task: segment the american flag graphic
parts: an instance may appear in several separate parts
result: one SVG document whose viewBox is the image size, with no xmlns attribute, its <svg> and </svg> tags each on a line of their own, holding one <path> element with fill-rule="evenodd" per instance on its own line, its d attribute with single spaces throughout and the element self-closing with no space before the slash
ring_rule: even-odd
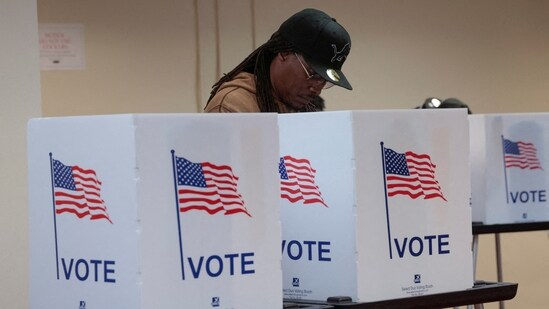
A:
<svg viewBox="0 0 549 309">
<path fill-rule="evenodd" d="M 328 207 L 324 201 L 319 190 L 319 188 L 315 183 L 315 176 L 316 170 L 312 168 L 309 160 L 305 159 L 298 159 L 288 155 L 280 158 L 279 165 L 279 171 L 281 182 L 281 197 L 284 198 L 293 203 L 301 200 L 305 204 L 319 203 L 327 207 Z"/>
<path fill-rule="evenodd" d="M 237 182 L 239 178 L 234 175 L 231 167 L 226 165 L 216 165 L 209 162 L 194 163 L 182 157 L 175 157 L 177 184 L 177 193 L 180 213 L 193 210 L 199 210 L 204 211 L 211 215 L 221 212 L 226 215 L 243 213 L 251 217 L 251 215 L 245 207 L 242 197 L 237 190 Z"/>
<path fill-rule="evenodd" d="M 411 151 L 407 151 L 404 153 L 398 153 L 389 148 L 384 147 L 385 165 L 387 192 L 389 197 L 400 195 L 406 195 L 414 199 L 422 197 L 425 199 L 440 198 L 446 201 L 439 184 L 435 177 L 435 170 L 436 166 L 432 163 L 429 155 L 425 154 L 417 154 Z"/>
<path fill-rule="evenodd" d="M 522 141 L 514 142 L 508 139 L 503 140 L 504 146 L 504 151 L 505 167 L 508 168 L 513 167 L 517 167 L 521 169 L 528 169 L 532 170 L 537 169 L 542 169 L 541 163 L 537 157 L 537 149 L 533 143 L 523 142 Z"/>
<path fill-rule="evenodd" d="M 112 223 L 107 211 L 105 203 L 101 197 L 101 183 L 98 179 L 95 171 L 91 169 L 84 169 L 78 166 L 71 166 L 65 165 L 58 160 L 52 159 L 53 171 L 53 177 L 55 208 L 56 214 L 69 213 L 76 215 L 80 219 L 89 217 L 90 220 L 105 219 Z"/>
</svg>

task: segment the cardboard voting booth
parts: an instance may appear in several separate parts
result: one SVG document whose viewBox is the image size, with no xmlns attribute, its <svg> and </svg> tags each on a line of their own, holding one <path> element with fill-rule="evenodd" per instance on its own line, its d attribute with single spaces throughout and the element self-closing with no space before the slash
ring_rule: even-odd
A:
<svg viewBox="0 0 549 309">
<path fill-rule="evenodd" d="M 549 221 L 549 206 L 547 193 L 549 181 L 547 171 L 549 164 L 548 156 L 549 148 L 549 113 L 499 114 L 470 115 L 470 137 L 472 180 L 472 198 L 473 220 L 489 224 L 519 223 L 541 221 Z"/>
<path fill-rule="evenodd" d="M 471 227 L 468 126 L 466 110 L 354 111 L 279 115 L 280 157 L 282 238 L 283 292 L 285 298 L 324 300 L 332 296 L 350 296 L 354 301 L 367 302 L 460 290 L 473 287 L 471 243 L 472 236 Z"/>
<path fill-rule="evenodd" d="M 279 196 L 276 168 L 279 158 L 277 121 L 276 115 L 190 115 L 122 115 L 32 119 L 28 125 L 29 223 L 30 245 L 30 308 L 142 308 L 282 308 Z"/>
</svg>

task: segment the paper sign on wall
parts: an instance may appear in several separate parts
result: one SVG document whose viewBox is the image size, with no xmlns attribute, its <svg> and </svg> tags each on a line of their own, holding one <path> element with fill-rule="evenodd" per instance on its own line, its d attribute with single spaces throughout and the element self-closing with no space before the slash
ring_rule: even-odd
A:
<svg viewBox="0 0 549 309">
<path fill-rule="evenodd" d="M 42 70 L 56 70 L 81 69 L 85 69 L 84 44 L 84 29 L 83 25 L 77 24 L 39 24 L 39 31 L 40 64 Z"/>
</svg>

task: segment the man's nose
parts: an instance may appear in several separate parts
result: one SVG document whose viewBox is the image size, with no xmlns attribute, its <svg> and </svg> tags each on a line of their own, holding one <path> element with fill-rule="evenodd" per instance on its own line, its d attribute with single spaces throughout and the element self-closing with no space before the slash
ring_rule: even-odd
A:
<svg viewBox="0 0 549 309">
<path fill-rule="evenodd" d="M 317 96 L 319 96 L 321 93 L 323 89 L 325 82 L 323 83 L 314 84 L 309 87 L 310 91 L 314 93 Z"/>
</svg>

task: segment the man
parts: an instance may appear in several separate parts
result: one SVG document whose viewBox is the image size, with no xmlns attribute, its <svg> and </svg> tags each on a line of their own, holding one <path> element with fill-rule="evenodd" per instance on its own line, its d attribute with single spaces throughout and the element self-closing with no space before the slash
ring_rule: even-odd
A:
<svg viewBox="0 0 549 309">
<path fill-rule="evenodd" d="M 234 69 L 219 80 L 213 87 L 205 112 L 265 112 L 288 113 L 302 111 L 318 111 L 316 104 L 323 89 L 336 85 L 352 90 L 351 86 L 341 69 L 350 51 L 351 43 L 349 34 L 337 21 L 321 11 L 314 9 L 304 9 L 286 20 L 267 42 L 254 51 Z"/>
</svg>

